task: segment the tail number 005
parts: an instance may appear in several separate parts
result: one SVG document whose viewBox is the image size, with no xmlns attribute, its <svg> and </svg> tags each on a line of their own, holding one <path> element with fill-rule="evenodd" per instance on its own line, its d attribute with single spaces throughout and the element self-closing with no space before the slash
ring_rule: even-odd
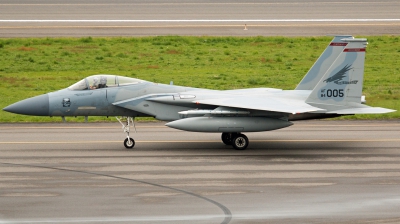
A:
<svg viewBox="0 0 400 224">
<path fill-rule="evenodd" d="M 322 91 L 321 96 L 324 97 L 344 97 L 344 89 L 327 89 L 324 91 Z"/>
</svg>

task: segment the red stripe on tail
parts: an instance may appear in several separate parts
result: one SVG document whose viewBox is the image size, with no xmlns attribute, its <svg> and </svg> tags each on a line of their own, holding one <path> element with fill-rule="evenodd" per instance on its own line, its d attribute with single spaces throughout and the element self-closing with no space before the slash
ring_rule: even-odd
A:
<svg viewBox="0 0 400 224">
<path fill-rule="evenodd" d="M 364 48 L 351 48 L 349 49 L 344 49 L 343 53 L 344 52 L 364 52 L 367 50 Z"/>
<path fill-rule="evenodd" d="M 337 43 L 334 42 L 330 43 L 330 46 L 345 46 L 349 43 Z"/>
</svg>

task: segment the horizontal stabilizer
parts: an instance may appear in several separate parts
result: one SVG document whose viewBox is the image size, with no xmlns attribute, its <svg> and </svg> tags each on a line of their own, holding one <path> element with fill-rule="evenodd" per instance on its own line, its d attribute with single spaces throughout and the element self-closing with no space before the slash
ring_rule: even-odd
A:
<svg viewBox="0 0 400 224">
<path fill-rule="evenodd" d="M 326 112 L 332 114 L 378 114 L 394 112 L 397 110 L 388 109 L 386 108 L 376 107 L 368 107 L 364 108 L 352 108 L 339 110 Z"/>
</svg>

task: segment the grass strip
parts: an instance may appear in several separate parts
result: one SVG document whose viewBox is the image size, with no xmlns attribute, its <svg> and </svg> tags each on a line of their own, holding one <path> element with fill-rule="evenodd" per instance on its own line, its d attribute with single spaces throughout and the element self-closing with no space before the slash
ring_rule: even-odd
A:
<svg viewBox="0 0 400 224">
<path fill-rule="evenodd" d="M 179 85 L 215 89 L 234 89 L 258 87 L 269 87 L 293 90 L 329 43 L 332 37 L 218 37 L 156 36 L 158 37 L 62 38 L 18 38 L 0 39 L 0 108 L 26 98 L 65 88 L 85 77 L 95 74 L 112 74 L 138 78 L 154 82 L 167 83 L 173 80 L 175 85 Z M 368 105 L 385 107 L 398 110 L 394 113 L 378 115 L 365 115 L 345 116 L 338 119 L 394 119 L 400 117 L 400 106 L 399 102 L 400 90 L 400 45 L 398 36 L 361 36 L 368 39 L 369 44 L 366 55 L 364 85 L 363 93 L 366 97 Z M 38 117 L 18 115 L 0 111 L 0 122 L 59 122 L 61 118 Z M 106 121 L 114 119 L 102 117 L 90 117 L 89 121 Z M 83 122 L 84 118 L 68 118 L 69 121 Z"/>
</svg>

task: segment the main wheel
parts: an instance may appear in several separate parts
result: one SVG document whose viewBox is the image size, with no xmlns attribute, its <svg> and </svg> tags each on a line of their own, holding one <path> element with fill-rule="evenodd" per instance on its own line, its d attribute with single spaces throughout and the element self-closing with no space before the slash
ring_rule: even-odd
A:
<svg viewBox="0 0 400 224">
<path fill-rule="evenodd" d="M 223 134 L 222 132 L 221 138 L 222 142 L 227 145 L 231 145 L 232 144 L 231 133 L 228 133 L 224 132 Z"/>
<path fill-rule="evenodd" d="M 232 141 L 231 143 L 233 147 L 237 150 L 243 150 L 247 148 L 249 144 L 249 140 L 248 139 L 245 135 L 241 134 L 237 134 L 232 137 Z"/>
<path fill-rule="evenodd" d="M 124 146 L 127 148 L 133 148 L 135 144 L 135 142 L 132 138 L 128 138 L 130 139 L 130 143 L 129 144 L 128 139 L 127 137 L 124 141 Z"/>
</svg>

